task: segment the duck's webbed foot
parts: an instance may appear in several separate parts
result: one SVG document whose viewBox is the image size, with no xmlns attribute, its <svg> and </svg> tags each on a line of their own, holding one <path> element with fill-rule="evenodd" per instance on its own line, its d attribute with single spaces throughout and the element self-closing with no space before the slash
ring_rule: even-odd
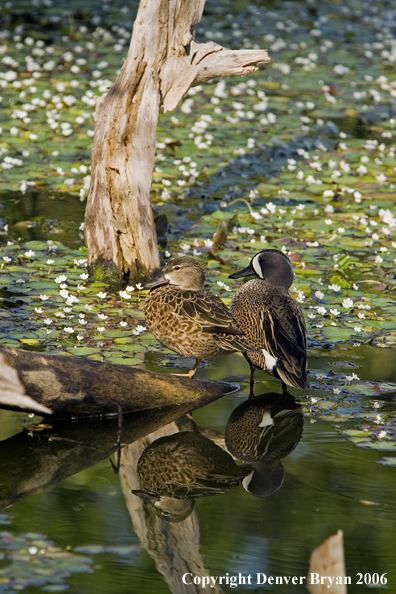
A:
<svg viewBox="0 0 396 594">
<path fill-rule="evenodd" d="M 193 368 L 186 374 L 172 373 L 172 375 L 174 375 L 189 378 L 191 379 L 194 375 L 198 367 L 201 360 L 197 359 L 195 363 Z"/>
</svg>

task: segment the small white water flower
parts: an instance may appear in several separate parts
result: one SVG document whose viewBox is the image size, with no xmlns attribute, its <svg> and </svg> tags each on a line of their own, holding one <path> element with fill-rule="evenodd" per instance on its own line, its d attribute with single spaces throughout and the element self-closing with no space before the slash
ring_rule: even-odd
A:
<svg viewBox="0 0 396 594">
<path fill-rule="evenodd" d="M 349 298 L 345 298 L 342 302 L 342 306 L 347 309 L 352 308 L 354 304 L 353 300 Z"/>
<path fill-rule="evenodd" d="M 350 374 L 352 375 L 347 375 L 346 378 L 347 381 L 350 382 L 354 380 L 360 380 L 359 376 L 358 376 L 354 373 Z"/>
</svg>

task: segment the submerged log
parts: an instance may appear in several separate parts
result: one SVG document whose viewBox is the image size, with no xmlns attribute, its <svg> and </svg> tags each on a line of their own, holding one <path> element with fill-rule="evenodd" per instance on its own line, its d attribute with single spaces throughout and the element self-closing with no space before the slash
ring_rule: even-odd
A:
<svg viewBox="0 0 396 594">
<path fill-rule="evenodd" d="M 117 414 L 119 405 L 124 412 L 142 411 L 172 405 L 179 405 L 184 410 L 187 402 L 192 410 L 201 407 L 236 389 L 236 384 L 220 382 L 197 378 L 192 379 L 161 373 L 157 373 L 126 366 L 89 360 L 84 358 L 33 352 L 4 347 L 0 347 L 2 362 L 0 366 L 0 378 L 14 370 L 25 390 L 26 395 L 33 399 L 40 406 L 51 410 L 55 418 L 68 418 L 72 417 Z M 17 402 L 3 401 L 0 395 L 0 407 L 13 410 L 33 410 L 33 412 L 45 412 L 42 409 Z"/>
<path fill-rule="evenodd" d="M 117 283 L 127 280 L 132 283 L 148 279 L 159 264 L 157 241 L 151 205 L 151 186 L 156 146 L 155 142 L 159 108 L 162 102 L 165 111 L 173 110 L 191 86 L 204 82 L 211 78 L 247 74 L 257 69 L 258 65 L 269 62 L 266 50 L 228 50 L 213 42 L 198 44 L 193 41 L 194 32 L 203 12 L 205 0 L 150 0 L 150 2 L 140 2 L 128 54 L 115 81 L 106 95 L 97 99 L 95 118 L 95 134 L 92 152 L 91 181 L 85 216 L 85 235 L 88 252 L 88 266 L 91 275 Z"/>
</svg>

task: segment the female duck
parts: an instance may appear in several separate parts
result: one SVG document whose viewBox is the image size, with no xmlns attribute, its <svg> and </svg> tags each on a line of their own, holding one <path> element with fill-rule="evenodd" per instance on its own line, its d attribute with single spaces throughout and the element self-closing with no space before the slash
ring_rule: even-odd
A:
<svg viewBox="0 0 396 594">
<path fill-rule="evenodd" d="M 147 324 L 154 335 L 161 343 L 170 349 L 187 357 L 191 357 L 197 359 L 193 368 L 186 376 L 192 378 L 202 358 L 224 355 L 237 351 L 247 352 L 254 349 L 247 341 L 242 331 L 220 298 L 209 292 L 204 290 L 205 274 L 203 266 L 192 257 L 185 256 L 172 259 L 168 262 L 160 275 L 143 284 L 143 288 L 152 289 L 145 300 L 144 311 Z"/>
<path fill-rule="evenodd" d="M 245 283 L 237 292 L 232 300 L 230 311 L 243 331 L 249 343 L 255 347 L 256 351 L 244 353 L 251 367 L 250 381 L 253 386 L 255 369 L 262 369 L 277 378 L 281 379 L 283 392 L 287 391 L 286 385 L 304 389 L 309 387 L 307 371 L 306 331 L 304 319 L 300 306 L 290 296 L 289 289 L 293 282 L 294 274 L 292 265 L 288 257 L 281 251 L 274 249 L 266 249 L 255 255 L 248 267 L 229 276 L 233 279 L 253 275 L 257 278 Z"/>
</svg>

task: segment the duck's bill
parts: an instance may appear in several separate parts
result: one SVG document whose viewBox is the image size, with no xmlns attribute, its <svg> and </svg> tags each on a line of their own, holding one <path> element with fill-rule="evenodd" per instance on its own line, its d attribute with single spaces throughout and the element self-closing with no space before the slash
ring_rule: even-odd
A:
<svg viewBox="0 0 396 594">
<path fill-rule="evenodd" d="M 230 275 L 229 276 L 228 278 L 232 279 L 236 279 L 248 276 L 255 275 L 256 275 L 255 270 L 254 270 L 252 265 L 250 263 L 249 266 L 242 270 L 234 273 Z"/>
<path fill-rule="evenodd" d="M 159 275 L 154 277 L 142 284 L 142 288 L 145 289 L 150 289 L 167 284 L 169 284 L 169 280 L 162 274 Z"/>
<path fill-rule="evenodd" d="M 148 502 L 154 504 L 155 502 L 160 500 L 160 496 L 159 495 L 142 490 L 132 490 L 131 492 L 135 495 Z"/>
</svg>

